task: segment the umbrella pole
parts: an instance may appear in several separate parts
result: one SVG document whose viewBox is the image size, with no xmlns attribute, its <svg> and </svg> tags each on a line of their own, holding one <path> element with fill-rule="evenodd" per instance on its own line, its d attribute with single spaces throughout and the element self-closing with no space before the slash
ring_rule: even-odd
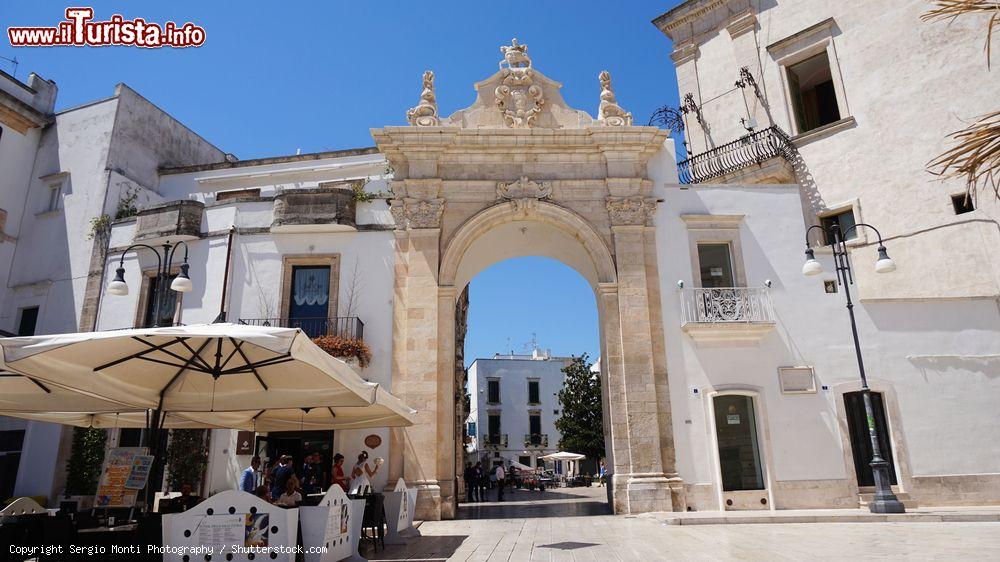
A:
<svg viewBox="0 0 1000 562">
<path fill-rule="evenodd" d="M 151 512 L 155 501 L 155 491 L 159 491 L 162 479 L 163 461 L 160 451 L 161 433 L 162 410 L 158 408 L 153 410 L 146 441 L 146 445 L 153 458 L 149 479 L 146 488 L 146 506 L 148 511 Z M 158 490 L 153 490 L 154 484 Z"/>
</svg>

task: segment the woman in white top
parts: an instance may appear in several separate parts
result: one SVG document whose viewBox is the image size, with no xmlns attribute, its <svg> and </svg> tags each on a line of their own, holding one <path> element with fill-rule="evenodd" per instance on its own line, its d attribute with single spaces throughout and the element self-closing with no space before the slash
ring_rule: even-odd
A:
<svg viewBox="0 0 1000 562">
<path fill-rule="evenodd" d="M 274 503 L 279 506 L 288 507 L 297 507 L 302 501 L 302 495 L 297 489 L 297 479 L 293 477 L 286 481 L 285 491 L 281 495 Z"/>
<path fill-rule="evenodd" d="M 367 493 L 363 490 L 358 490 L 358 487 L 361 483 L 365 474 L 370 479 L 376 474 L 383 461 L 380 457 L 374 460 L 375 466 L 373 470 L 367 463 L 369 455 L 366 451 L 362 451 L 358 457 L 358 461 L 354 466 L 351 473 L 351 478 L 349 490 L 356 493 Z"/>
</svg>

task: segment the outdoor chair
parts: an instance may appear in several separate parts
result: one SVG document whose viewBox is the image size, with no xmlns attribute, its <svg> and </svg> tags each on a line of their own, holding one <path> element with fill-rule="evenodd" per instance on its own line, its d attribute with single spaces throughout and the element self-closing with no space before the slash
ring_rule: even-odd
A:
<svg viewBox="0 0 1000 562">
<path fill-rule="evenodd" d="M 363 518 L 362 540 L 370 541 L 377 552 L 380 545 L 383 551 L 385 547 L 384 540 L 384 528 L 386 520 L 384 508 L 384 498 L 383 494 L 377 493 L 372 493 L 362 496 L 366 501 Z"/>
</svg>

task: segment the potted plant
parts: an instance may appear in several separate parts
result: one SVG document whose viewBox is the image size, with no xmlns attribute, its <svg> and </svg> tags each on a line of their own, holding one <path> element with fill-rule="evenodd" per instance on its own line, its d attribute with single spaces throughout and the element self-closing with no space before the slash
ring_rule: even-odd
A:
<svg viewBox="0 0 1000 562">
<path fill-rule="evenodd" d="M 337 335 L 325 335 L 316 337 L 312 341 L 329 354 L 333 356 L 347 360 L 356 360 L 359 367 L 364 368 L 368 366 L 372 357 L 370 349 L 364 341 L 358 338 L 348 337 Z"/>
</svg>

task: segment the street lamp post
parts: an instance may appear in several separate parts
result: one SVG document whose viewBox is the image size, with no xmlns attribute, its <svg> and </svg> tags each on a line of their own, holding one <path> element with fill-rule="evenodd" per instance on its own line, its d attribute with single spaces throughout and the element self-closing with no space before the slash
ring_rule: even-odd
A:
<svg viewBox="0 0 1000 562">
<path fill-rule="evenodd" d="M 154 327 L 164 327 L 163 317 L 168 301 L 169 290 L 183 293 L 193 291 L 193 284 L 189 277 L 188 246 L 184 241 L 171 245 L 169 241 L 162 244 L 162 253 L 152 246 L 140 243 L 131 245 L 122 252 L 115 278 L 108 284 L 107 291 L 111 294 L 119 296 L 128 295 L 129 289 L 124 279 L 124 256 L 134 249 L 143 248 L 150 250 L 156 257 L 158 262 L 155 290 L 153 294 Z M 149 430 L 146 437 L 146 445 L 154 458 L 154 462 L 147 485 L 147 502 L 151 508 L 154 497 L 148 493 L 153 482 L 158 482 L 162 477 L 163 464 L 159 454 L 163 439 L 160 430 L 162 411 L 162 394 L 161 400 L 149 419 Z M 179 273 L 168 285 L 175 252 L 182 244 L 184 248 L 184 254 Z"/>
<path fill-rule="evenodd" d="M 813 249 L 809 246 L 809 234 L 815 229 L 821 230 L 829 240 L 833 240 L 831 246 L 839 285 L 843 285 L 862 386 L 862 394 L 873 455 L 870 465 L 873 474 L 876 491 L 873 501 L 868 505 L 872 513 L 905 513 L 905 508 L 892 491 L 888 473 L 889 465 L 882 455 L 871 397 L 871 393 L 867 380 L 849 286 L 854 282 L 846 242 L 846 236 L 860 227 L 870 228 L 878 237 L 878 256 L 875 266 L 876 273 L 888 273 L 895 270 L 895 264 L 888 255 L 880 233 L 875 227 L 861 222 L 843 231 L 838 223 L 833 223 L 829 228 L 815 225 L 806 231 L 806 261 L 802 269 L 803 275 L 812 276 L 822 273 L 823 267 L 815 258 Z"/>
</svg>

